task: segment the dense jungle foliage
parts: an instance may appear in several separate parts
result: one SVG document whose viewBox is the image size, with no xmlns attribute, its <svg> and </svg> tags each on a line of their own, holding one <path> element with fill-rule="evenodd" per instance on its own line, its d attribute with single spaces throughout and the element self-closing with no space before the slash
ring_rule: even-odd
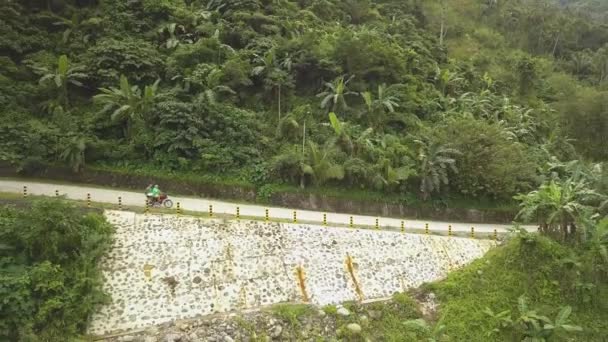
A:
<svg viewBox="0 0 608 342">
<path fill-rule="evenodd" d="M 90 316 L 98 305 L 109 299 L 101 289 L 101 275 L 97 267 L 97 262 L 109 246 L 113 229 L 101 215 L 92 213 L 86 214 L 81 210 L 61 200 L 34 201 L 31 207 L 18 209 L 7 207 L 0 207 L 0 341 L 72 341 L 72 338 L 84 333 Z"/>
<path fill-rule="evenodd" d="M 249 183 L 259 187 L 270 184 L 354 189 L 426 200 L 457 197 L 508 201 L 515 194 L 532 190 L 550 178 L 554 164 L 578 159 L 584 164 L 608 160 L 608 26 L 604 25 L 608 6 L 603 1 L 451 0 L 234 0 L 6 0 L 0 6 L 0 161 L 10 162 L 25 172 L 47 163 L 71 166 L 77 172 L 87 164 L 123 170 L 153 170 L 161 172 L 186 172 Z"/>
</svg>

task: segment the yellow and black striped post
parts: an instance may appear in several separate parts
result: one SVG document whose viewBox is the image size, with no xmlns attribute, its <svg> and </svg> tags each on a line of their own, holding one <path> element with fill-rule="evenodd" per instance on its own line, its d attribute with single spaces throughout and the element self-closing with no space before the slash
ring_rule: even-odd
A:
<svg viewBox="0 0 608 342">
<path fill-rule="evenodd" d="M 497 239 L 497 229 L 494 229 L 493 239 L 496 243 Z"/>
<path fill-rule="evenodd" d="M 91 197 L 90 193 L 87 193 L 87 207 L 90 208 L 91 206 Z"/>
<path fill-rule="evenodd" d="M 209 215 L 209 217 L 213 217 L 213 206 L 211 205 L 209 205 L 209 211 L 208 209 Z"/>
<path fill-rule="evenodd" d="M 145 202 L 145 214 L 148 214 L 149 212 L 149 204 L 147 199 Z"/>
<path fill-rule="evenodd" d="M 293 212 L 293 223 L 297 223 L 297 214 L 295 210 Z"/>
<path fill-rule="evenodd" d="M 269 209 L 265 209 L 265 221 L 268 222 L 269 220 Z"/>
<path fill-rule="evenodd" d="M 470 236 L 471 238 L 475 238 L 475 236 L 474 227 L 471 227 L 471 231 Z"/>
<path fill-rule="evenodd" d="M 452 235 L 452 225 L 449 225 L 448 228 L 448 236 L 451 237 Z"/>
<path fill-rule="evenodd" d="M 428 235 L 429 233 L 429 225 L 427 222 L 425 225 L 425 234 Z"/>
<path fill-rule="evenodd" d="M 176 211 L 178 216 L 181 215 L 181 207 L 180 202 L 177 202 L 176 205 Z"/>
<path fill-rule="evenodd" d="M 27 190 L 27 186 L 23 186 L 23 198 L 27 198 L 28 194 Z"/>
<path fill-rule="evenodd" d="M 327 215 L 325 212 L 323 215 L 323 226 L 327 226 Z"/>
<path fill-rule="evenodd" d="M 354 227 L 353 222 L 353 218 L 354 217 L 350 216 L 349 225 L 350 228 L 353 228 Z"/>
<path fill-rule="evenodd" d="M 379 230 L 379 220 L 377 217 L 375 220 L 375 229 L 378 230 Z"/>
<path fill-rule="evenodd" d="M 118 209 L 121 210 L 122 210 L 122 198 L 120 195 L 118 198 Z"/>
<path fill-rule="evenodd" d="M 236 210 L 236 219 L 239 220 L 240 220 L 240 209 L 237 205 Z"/>
<path fill-rule="evenodd" d="M 401 224 L 401 233 L 405 233 L 405 223 L 402 219 Z"/>
<path fill-rule="evenodd" d="M 55 196 L 58 197 L 59 197 L 59 191 L 57 190 L 55 190 Z"/>
</svg>

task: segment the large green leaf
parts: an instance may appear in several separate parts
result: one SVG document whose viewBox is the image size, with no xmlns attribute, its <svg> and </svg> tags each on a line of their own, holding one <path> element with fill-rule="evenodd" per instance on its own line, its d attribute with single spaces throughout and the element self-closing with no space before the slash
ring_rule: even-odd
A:
<svg viewBox="0 0 608 342">
<path fill-rule="evenodd" d="M 69 67 L 69 63 L 68 58 L 66 55 L 62 55 L 59 57 L 58 64 L 58 74 L 63 75 L 63 76 L 67 75 Z"/>
<path fill-rule="evenodd" d="M 343 127 L 342 124 L 334 112 L 330 112 L 329 115 L 329 119 L 330 123 L 336 134 L 337 135 L 341 135 L 343 131 Z"/>
</svg>

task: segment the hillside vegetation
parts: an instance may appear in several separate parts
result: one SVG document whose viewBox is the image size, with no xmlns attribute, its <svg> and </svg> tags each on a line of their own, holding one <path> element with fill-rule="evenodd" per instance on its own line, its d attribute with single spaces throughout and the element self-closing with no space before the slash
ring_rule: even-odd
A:
<svg viewBox="0 0 608 342">
<path fill-rule="evenodd" d="M 372 191 L 413 201 L 465 199 L 481 202 L 510 200 L 517 193 L 529 191 L 550 178 L 555 163 L 571 161 L 602 162 L 608 158 L 608 93 L 608 28 L 601 19 L 607 11 L 602 1 L 345 0 L 207 0 L 71 0 L 10 0 L 0 3 L 0 141 L 0 161 L 9 162 L 25 173 L 47 164 L 66 165 L 78 172 L 86 165 L 137 172 L 143 170 L 166 174 L 183 172 L 255 185 L 268 197 L 276 185 Z"/>
</svg>

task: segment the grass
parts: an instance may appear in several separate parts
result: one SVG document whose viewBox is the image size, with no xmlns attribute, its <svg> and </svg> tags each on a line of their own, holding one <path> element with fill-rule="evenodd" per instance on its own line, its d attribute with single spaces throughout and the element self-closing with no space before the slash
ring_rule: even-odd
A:
<svg viewBox="0 0 608 342">
<path fill-rule="evenodd" d="M 278 304 L 271 307 L 270 309 L 273 315 L 278 318 L 289 324 L 289 327 L 296 336 L 301 337 L 301 320 L 305 318 L 314 314 L 316 312 L 312 306 L 304 304 Z"/>
<path fill-rule="evenodd" d="M 496 312 L 507 310 L 517 313 L 517 298 L 524 294 L 528 299 L 529 306 L 543 315 L 554 318 L 561 307 L 568 305 L 574 309 L 571 318 L 572 323 L 584 327 L 584 332 L 572 336 L 577 341 L 604 341 L 608 333 L 608 283 L 596 282 L 595 300 L 586 302 L 572 291 L 577 282 L 585 282 L 586 277 L 575 273 L 579 271 L 567 268 L 562 260 L 574 252 L 570 249 L 548 239 L 538 236 L 526 242 L 517 238 L 512 239 L 503 247 L 491 250 L 486 256 L 461 270 L 451 273 L 447 279 L 427 286 L 425 290 L 434 292 L 441 302 L 439 324 L 446 325 L 448 335 L 463 341 L 481 341 L 488 340 L 486 333 L 496 326 L 483 311 L 487 307 Z"/>
</svg>

